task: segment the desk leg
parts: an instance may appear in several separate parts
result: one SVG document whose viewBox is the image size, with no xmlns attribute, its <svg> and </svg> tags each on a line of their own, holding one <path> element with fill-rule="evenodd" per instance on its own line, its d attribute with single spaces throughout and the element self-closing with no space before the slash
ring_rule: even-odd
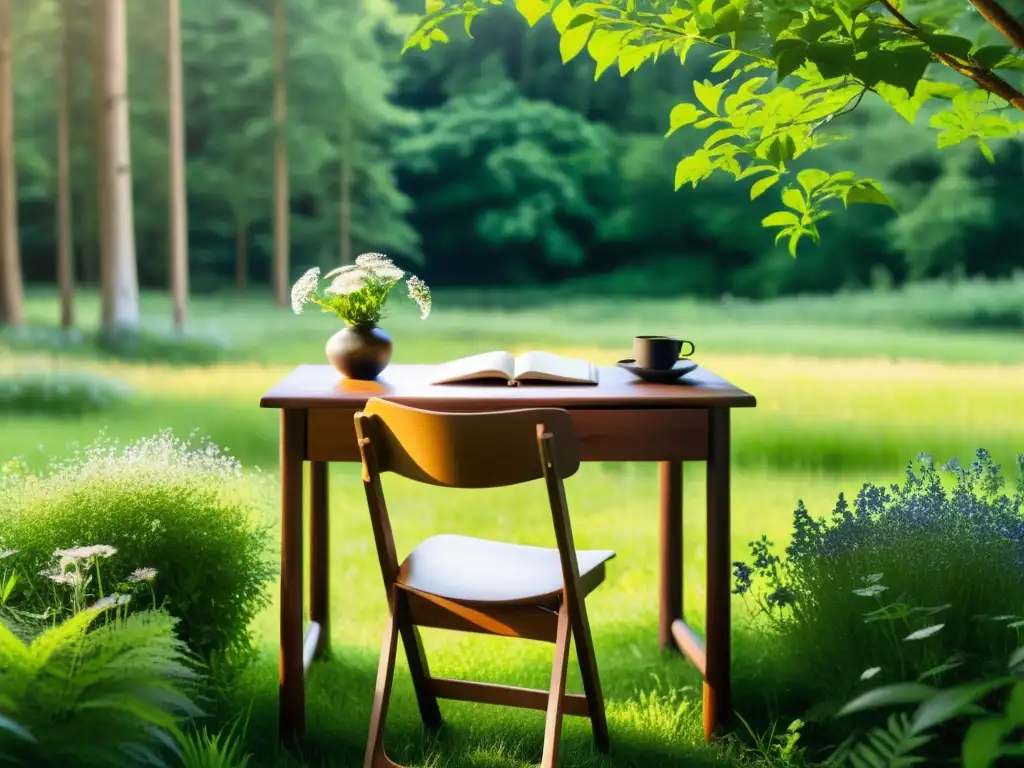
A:
<svg viewBox="0 0 1024 768">
<path fill-rule="evenodd" d="M 281 541 L 280 614 L 279 699 L 279 733 L 282 741 L 293 742 L 301 738 L 305 729 L 305 693 L 303 653 L 303 460 L 305 449 L 306 412 L 301 410 L 283 410 L 281 416 L 280 456 L 281 476 Z"/>
<path fill-rule="evenodd" d="M 682 462 L 668 461 L 659 464 L 660 500 L 660 587 L 658 637 L 659 646 L 663 649 L 677 648 L 672 632 L 672 623 L 683 616 L 683 564 L 682 559 L 683 537 L 682 517 L 683 511 L 683 479 Z"/>
<path fill-rule="evenodd" d="M 330 545 L 329 528 L 328 466 L 327 462 L 310 462 L 310 620 L 319 624 L 318 639 L 313 658 L 322 658 L 329 650 L 329 613 L 330 609 L 329 592 L 329 549 Z"/>
<path fill-rule="evenodd" d="M 731 673 L 730 578 L 731 574 L 730 549 L 730 411 L 723 409 L 710 409 L 709 458 L 707 464 L 707 574 L 706 597 L 706 670 L 703 693 L 704 728 L 706 740 L 710 741 L 713 734 L 731 715 Z"/>
</svg>

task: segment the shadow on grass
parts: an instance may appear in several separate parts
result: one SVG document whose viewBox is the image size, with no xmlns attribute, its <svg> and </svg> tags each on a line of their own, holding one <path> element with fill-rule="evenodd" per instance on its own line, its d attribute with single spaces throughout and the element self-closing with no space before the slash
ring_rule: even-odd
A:
<svg viewBox="0 0 1024 768">
<path fill-rule="evenodd" d="M 749 756 L 749 737 L 737 722 L 722 739 L 709 746 L 703 740 L 700 675 L 678 653 L 658 651 L 651 627 L 623 626 L 600 627 L 598 654 L 612 743 L 611 753 L 602 756 L 594 747 L 588 719 L 568 717 L 564 720 L 560 764 L 568 768 L 657 768 L 664 766 L 754 765 Z M 292 768 L 299 766 L 361 766 L 378 663 L 376 655 L 364 649 L 338 646 L 330 659 L 311 668 L 307 688 L 307 734 L 300 749 L 289 753 L 277 744 L 277 691 L 274 659 L 267 656 L 246 675 L 246 682 L 235 689 L 220 714 L 223 720 L 249 709 L 248 746 L 253 752 L 253 765 Z M 390 757 L 405 766 L 521 768 L 538 764 L 543 744 L 544 712 L 443 701 L 444 727 L 435 735 L 422 728 L 405 659 L 400 657 L 389 715 L 386 741 Z M 783 669 L 770 661 L 769 650 L 756 635 L 740 630 L 734 641 L 735 707 L 760 735 L 774 727 L 782 734 L 793 717 L 781 717 L 779 707 L 788 704 L 775 693 Z M 514 684 L 545 679 L 549 671 L 538 664 L 517 662 L 514 647 L 498 668 L 490 658 L 437 659 L 460 666 L 462 674 L 470 674 L 475 662 Z M 570 690 L 581 690 L 577 674 L 570 674 Z"/>
</svg>

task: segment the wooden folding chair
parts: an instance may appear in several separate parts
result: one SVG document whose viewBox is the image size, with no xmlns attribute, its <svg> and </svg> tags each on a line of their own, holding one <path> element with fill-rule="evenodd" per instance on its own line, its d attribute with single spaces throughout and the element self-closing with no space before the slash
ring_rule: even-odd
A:
<svg viewBox="0 0 1024 768">
<path fill-rule="evenodd" d="M 604 580 L 604 563 L 616 554 L 611 551 L 576 551 L 562 481 L 577 472 L 580 462 L 571 416 L 564 410 L 548 408 L 472 414 L 423 411 L 374 398 L 354 417 L 363 464 L 363 480 L 389 607 L 363 768 L 398 768 L 385 754 L 383 736 L 399 637 L 403 642 L 422 719 L 433 730 L 442 724 L 438 698 L 547 710 L 542 768 L 556 766 L 563 713 L 590 718 L 597 748 L 606 752 L 609 744 L 604 705 L 584 598 Z M 492 488 L 545 479 L 554 527 L 557 549 L 523 546 L 454 535 L 438 535 L 425 540 L 399 565 L 380 477 L 386 471 L 423 483 L 454 488 Z M 430 627 L 553 642 L 556 648 L 549 692 L 434 677 L 430 673 L 417 627 Z M 574 639 L 586 694 L 565 693 L 570 640 Z"/>
</svg>

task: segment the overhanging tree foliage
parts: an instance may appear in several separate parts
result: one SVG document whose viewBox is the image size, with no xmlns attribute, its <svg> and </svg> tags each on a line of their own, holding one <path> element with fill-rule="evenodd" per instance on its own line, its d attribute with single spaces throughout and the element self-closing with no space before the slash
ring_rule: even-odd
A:
<svg viewBox="0 0 1024 768">
<path fill-rule="evenodd" d="M 586 50 L 595 63 L 595 80 L 615 65 L 622 77 L 661 57 L 676 56 L 682 63 L 695 46 L 715 49 L 714 79 L 693 82 L 695 102 L 680 103 L 670 111 L 668 135 L 686 126 L 709 132 L 702 146 L 677 163 L 674 186 L 696 185 L 716 173 L 730 174 L 737 181 L 749 181 L 751 200 L 777 188 L 783 208 L 763 217 L 762 226 L 777 228 L 776 242 L 786 239 L 792 256 L 804 236 L 820 243 L 819 222 L 832 213 L 836 202 L 893 205 L 876 181 L 845 170 L 836 173 L 795 162 L 807 153 L 841 138 L 833 129 L 867 98 L 881 99 L 909 123 L 926 113 L 940 149 L 972 140 L 990 162 L 995 162 L 990 142 L 1024 133 L 1024 95 L 1016 81 L 1024 67 L 1024 25 L 996 0 L 925 0 L 921 2 L 842 0 L 601 0 L 574 4 L 568 0 L 515 0 L 516 8 L 532 27 L 549 14 L 559 34 L 561 59 L 566 63 Z M 406 49 L 448 42 L 442 25 L 459 18 L 470 35 L 472 20 L 489 6 L 501 5 L 503 0 L 427 0 L 426 12 L 407 41 Z"/>
</svg>

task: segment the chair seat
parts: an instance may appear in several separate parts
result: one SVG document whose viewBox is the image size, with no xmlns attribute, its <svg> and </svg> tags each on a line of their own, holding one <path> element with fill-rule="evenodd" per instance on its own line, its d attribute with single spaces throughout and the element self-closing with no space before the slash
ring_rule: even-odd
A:
<svg viewBox="0 0 1024 768">
<path fill-rule="evenodd" d="M 563 577 L 558 549 L 511 544 L 457 535 L 446 534 L 428 538 L 412 551 L 400 568 L 398 584 L 410 589 L 455 601 L 472 603 L 539 604 L 556 601 L 563 589 Z M 612 550 L 577 550 L 581 586 L 585 594 L 593 590 L 603 579 L 603 564 L 616 555 Z"/>
</svg>

